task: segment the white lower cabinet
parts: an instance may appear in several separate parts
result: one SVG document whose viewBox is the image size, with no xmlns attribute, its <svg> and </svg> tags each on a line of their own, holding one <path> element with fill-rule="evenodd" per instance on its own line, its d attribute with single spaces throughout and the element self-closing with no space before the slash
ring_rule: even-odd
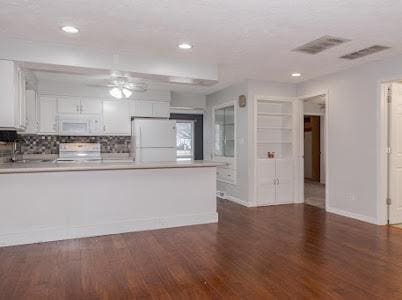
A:
<svg viewBox="0 0 402 300">
<path fill-rule="evenodd" d="M 258 184 L 257 189 L 257 205 L 267 205 L 277 204 L 294 203 L 293 182 L 293 170 L 294 166 L 293 159 L 259 159 L 257 167 L 257 180 Z"/>
<path fill-rule="evenodd" d="M 131 124 L 130 115 L 129 102 L 122 100 L 104 100 L 103 103 L 103 133 L 107 135 L 131 135 Z"/>
<path fill-rule="evenodd" d="M 42 97 L 40 98 L 39 109 L 39 116 L 40 124 L 39 133 L 44 134 L 57 134 L 58 132 L 57 119 L 57 99 L 53 97 Z"/>
</svg>

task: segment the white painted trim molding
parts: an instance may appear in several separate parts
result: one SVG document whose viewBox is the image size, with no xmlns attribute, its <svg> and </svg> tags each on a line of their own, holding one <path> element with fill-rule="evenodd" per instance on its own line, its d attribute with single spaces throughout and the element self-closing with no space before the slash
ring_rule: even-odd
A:
<svg viewBox="0 0 402 300">
<path fill-rule="evenodd" d="M 69 239 L 107 235 L 131 232 L 169 228 L 184 226 L 214 223 L 218 222 L 218 213 L 206 213 L 204 214 L 194 214 L 173 216 L 158 218 L 142 219 L 138 219 L 119 221 L 111 223 L 103 223 L 80 226 L 75 226 L 70 228 L 60 227 L 38 228 L 21 232 L 5 233 L 0 233 L 0 246 L 6 246 L 26 244 L 45 242 Z"/>
<path fill-rule="evenodd" d="M 247 201 L 242 200 L 236 197 L 231 196 L 226 194 L 226 192 L 221 191 L 217 191 L 217 197 L 221 198 L 222 199 L 228 200 L 235 203 L 239 204 L 246 207 L 254 207 L 254 205 L 253 205 Z"/>
</svg>

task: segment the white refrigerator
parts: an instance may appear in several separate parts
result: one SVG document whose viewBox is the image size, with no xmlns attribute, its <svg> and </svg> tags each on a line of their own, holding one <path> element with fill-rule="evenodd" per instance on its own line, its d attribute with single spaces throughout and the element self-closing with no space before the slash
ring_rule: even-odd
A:
<svg viewBox="0 0 402 300">
<path fill-rule="evenodd" d="M 135 118 L 132 122 L 132 146 L 135 150 L 135 160 L 139 162 L 155 162 L 176 161 L 176 120 L 156 119 L 141 119 Z"/>
</svg>

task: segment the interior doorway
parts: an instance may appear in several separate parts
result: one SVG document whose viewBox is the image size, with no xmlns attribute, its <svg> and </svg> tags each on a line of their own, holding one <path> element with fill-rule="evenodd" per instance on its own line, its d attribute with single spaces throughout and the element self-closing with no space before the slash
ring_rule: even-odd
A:
<svg viewBox="0 0 402 300">
<path fill-rule="evenodd" d="M 302 137 L 303 141 L 303 150 L 304 155 L 303 164 L 304 190 L 304 203 L 310 205 L 323 209 L 325 209 L 326 181 L 326 167 L 325 145 L 326 135 L 325 122 L 326 104 L 326 95 L 320 95 L 303 99 L 303 133 Z"/>
</svg>

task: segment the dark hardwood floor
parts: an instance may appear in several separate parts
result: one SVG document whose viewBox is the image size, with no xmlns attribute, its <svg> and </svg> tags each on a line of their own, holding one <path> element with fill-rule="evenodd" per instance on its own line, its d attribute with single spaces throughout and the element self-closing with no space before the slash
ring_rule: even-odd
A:
<svg viewBox="0 0 402 300">
<path fill-rule="evenodd" d="M 267 299 L 271 298 L 292 299 L 336 298 L 351 299 L 402 299 L 402 229 L 375 226 L 327 213 L 320 209 L 306 205 L 286 205 L 262 208 L 245 208 L 227 201 L 219 201 L 220 223 L 216 224 L 193 226 L 162 230 L 114 235 L 22 246 L 0 248 L 0 299 L 150 299 Z"/>
</svg>

